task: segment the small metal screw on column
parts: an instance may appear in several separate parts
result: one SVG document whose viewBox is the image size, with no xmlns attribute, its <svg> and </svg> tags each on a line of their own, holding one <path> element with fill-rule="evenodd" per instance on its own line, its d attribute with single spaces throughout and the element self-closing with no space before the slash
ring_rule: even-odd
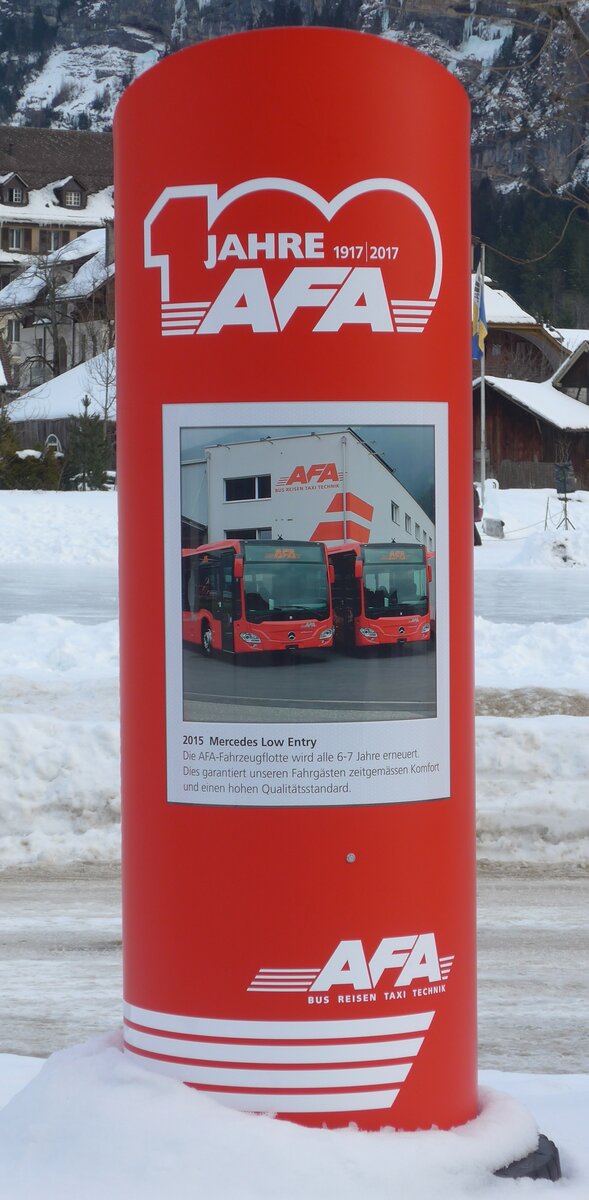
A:
<svg viewBox="0 0 589 1200">
<path fill-rule="evenodd" d="M 355 853 L 351 852 L 346 855 L 346 862 L 350 863 L 354 863 L 356 861 L 356 857 Z"/>
</svg>

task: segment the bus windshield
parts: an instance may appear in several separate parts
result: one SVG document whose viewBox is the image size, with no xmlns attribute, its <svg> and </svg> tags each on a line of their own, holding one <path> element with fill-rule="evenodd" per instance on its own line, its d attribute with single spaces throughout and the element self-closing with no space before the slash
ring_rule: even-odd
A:
<svg viewBox="0 0 589 1200">
<path fill-rule="evenodd" d="M 364 597 L 365 613 L 367 617 L 380 617 L 406 615 L 425 615 L 428 610 L 426 567 L 422 564 L 406 562 L 371 564 L 366 562 L 364 568 Z"/>
<path fill-rule="evenodd" d="M 274 621 L 294 619 L 326 619 L 329 615 L 329 596 L 326 564 L 320 547 L 316 545 L 291 550 L 287 544 L 273 549 L 260 543 L 252 548 L 248 546 L 245 554 L 244 577 L 245 616 L 250 622 Z"/>
</svg>

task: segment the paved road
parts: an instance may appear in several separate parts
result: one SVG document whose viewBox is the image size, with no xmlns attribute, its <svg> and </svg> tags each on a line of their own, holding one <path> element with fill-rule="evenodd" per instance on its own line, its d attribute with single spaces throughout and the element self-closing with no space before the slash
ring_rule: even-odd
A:
<svg viewBox="0 0 589 1200">
<path fill-rule="evenodd" d="M 116 567 L 104 565 L 92 566 L 69 566 L 61 564 L 55 568 L 24 563 L 16 565 L 0 565 L 0 622 L 13 621 L 24 614 L 37 613 L 52 614 L 84 624 L 90 624 L 116 619 L 118 612 L 118 575 Z"/>
<path fill-rule="evenodd" d="M 589 571 L 579 568 L 572 570 L 562 567 L 558 569 L 535 568 L 529 571 L 520 569 L 504 570 L 485 570 L 475 571 L 475 614 L 496 622 L 528 625 L 536 622 L 569 623 L 589 617 Z"/>
<path fill-rule="evenodd" d="M 325 658 L 313 656 L 273 656 L 232 660 L 224 658 L 205 658 L 191 647 L 184 648 L 185 714 L 186 720 L 287 721 L 383 720 L 436 716 L 435 652 L 427 646 L 368 649 L 360 655 L 336 653 Z"/>
<path fill-rule="evenodd" d="M 502 873 L 481 874 L 479 885 L 479 968 L 480 1066 L 508 1070 L 561 1073 L 589 1071 L 587 964 L 589 960 L 589 879 L 583 875 L 524 871 L 510 876 Z M 72 868 L 66 875 L 31 869 L 0 874 L 0 1051 L 42 1055 L 120 1025 L 121 967 L 118 877 L 112 869 Z"/>
<path fill-rule="evenodd" d="M 113 619 L 118 615 L 117 568 L 109 565 L 88 566 L 84 567 L 61 565 L 55 570 L 29 563 L 14 565 L 0 565 L 0 621 L 12 620 L 26 612 L 55 613 L 65 618 L 87 623 Z M 491 620 L 528 624 L 538 621 L 565 623 L 589 617 L 588 570 L 546 569 L 534 568 L 533 573 L 520 570 L 481 570 L 475 572 L 475 613 Z M 530 598 L 533 583 L 533 604 Z"/>
</svg>

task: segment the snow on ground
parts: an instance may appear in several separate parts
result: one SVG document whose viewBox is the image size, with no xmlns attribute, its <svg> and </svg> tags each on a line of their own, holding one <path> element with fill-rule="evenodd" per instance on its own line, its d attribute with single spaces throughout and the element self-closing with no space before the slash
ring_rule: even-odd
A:
<svg viewBox="0 0 589 1200">
<path fill-rule="evenodd" d="M 116 565 L 118 552 L 117 517 L 117 496 L 113 493 L 87 492 L 56 492 L 0 491 L 0 565 L 24 563 L 46 564 L 53 568 L 72 563 L 82 566 L 98 564 Z"/>
<path fill-rule="evenodd" d="M 589 596 L 589 493 L 577 493 L 570 506 L 575 529 L 565 534 L 556 528 L 563 508 L 552 491 L 501 491 L 488 484 L 484 511 L 504 521 L 505 539 L 484 538 L 475 551 L 475 570 L 511 589 L 526 580 L 527 624 L 476 617 L 476 678 L 478 689 L 544 689 L 557 697 L 550 716 L 484 716 L 477 719 L 478 854 L 485 863 L 589 864 L 589 812 L 585 801 L 589 764 L 589 715 L 559 715 L 558 696 L 589 697 L 589 616 L 579 620 L 533 620 L 540 586 L 546 588 L 546 579 L 564 584 L 586 578 Z M 43 612 L 30 612 L 13 619 L 3 618 L 0 599 L 0 759 L 5 765 L 0 781 L 0 867 L 25 862 L 118 861 L 119 852 L 118 627 L 113 619 L 88 624 Z M 74 568 L 113 571 L 117 556 L 116 495 L 109 493 L 0 492 L 0 572 L 35 563 L 35 571 L 55 577 Z M 554 551 L 566 542 L 566 554 Z"/>
<path fill-rule="evenodd" d="M 11 1055 L 0 1057 L 0 1087 L 6 1097 L 15 1092 L 0 1114 L 0 1194 L 25 1200 L 79 1200 L 165 1200 L 303 1200 L 389 1200 L 392 1195 L 408 1200 L 476 1200 L 488 1196 L 555 1196 L 553 1183 L 496 1179 L 491 1172 L 536 1148 L 538 1130 L 534 1116 L 559 1145 L 566 1179 L 561 1188 L 569 1200 L 586 1200 L 589 1183 L 589 1153 L 586 1136 L 589 1078 L 580 1076 L 524 1076 L 482 1072 L 479 1117 L 452 1131 L 363 1134 L 351 1128 L 331 1132 L 224 1109 L 203 1094 L 136 1066 L 121 1054 L 120 1034 L 113 1034 L 55 1054 L 44 1064 L 28 1059 L 16 1064 Z"/>
<path fill-rule="evenodd" d="M 484 552 L 475 554 L 475 570 L 526 569 L 537 567 L 553 567 L 557 569 L 575 566 L 589 567 L 589 492 L 578 491 L 569 498 L 567 505 L 568 530 L 564 524 L 564 505 L 556 496 L 554 489 L 515 489 L 501 492 L 494 480 L 486 480 L 483 517 L 500 519 L 504 522 L 504 539 L 485 537 L 483 528 Z"/>
</svg>

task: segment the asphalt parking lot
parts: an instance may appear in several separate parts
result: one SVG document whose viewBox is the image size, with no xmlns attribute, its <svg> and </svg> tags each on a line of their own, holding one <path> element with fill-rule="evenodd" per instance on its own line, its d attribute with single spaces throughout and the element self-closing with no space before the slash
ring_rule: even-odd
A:
<svg viewBox="0 0 589 1200">
<path fill-rule="evenodd" d="M 323 657 L 307 652 L 297 655 L 218 657 L 204 658 L 199 651 L 185 645 L 183 653 L 184 685 L 184 719 L 190 721 L 288 721 L 397 720 L 434 717 L 436 713 L 436 655 L 432 644 L 412 646 L 380 647 L 357 653 L 336 653 Z"/>
</svg>

